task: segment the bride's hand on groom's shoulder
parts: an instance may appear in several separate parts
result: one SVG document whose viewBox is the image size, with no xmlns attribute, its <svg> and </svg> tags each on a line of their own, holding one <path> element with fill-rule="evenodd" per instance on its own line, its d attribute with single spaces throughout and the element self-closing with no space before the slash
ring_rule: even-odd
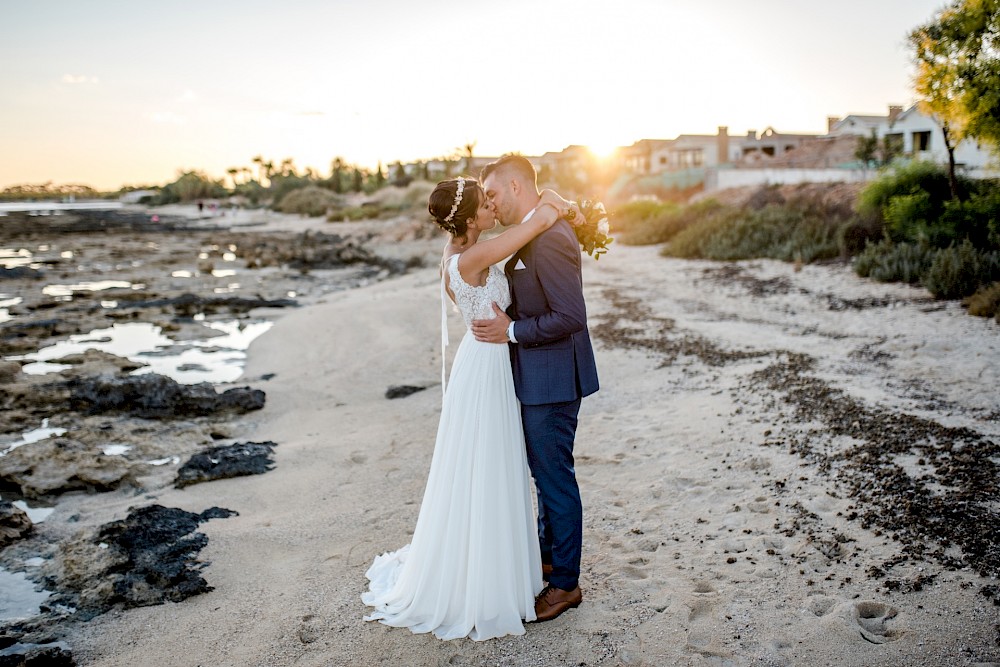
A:
<svg viewBox="0 0 1000 667">
<path fill-rule="evenodd" d="M 544 189 L 541 193 L 541 203 L 551 205 L 557 210 L 560 219 L 564 219 L 571 223 L 571 225 L 576 226 L 583 223 L 584 217 L 580 208 L 577 202 L 567 200 L 551 189 Z"/>
</svg>

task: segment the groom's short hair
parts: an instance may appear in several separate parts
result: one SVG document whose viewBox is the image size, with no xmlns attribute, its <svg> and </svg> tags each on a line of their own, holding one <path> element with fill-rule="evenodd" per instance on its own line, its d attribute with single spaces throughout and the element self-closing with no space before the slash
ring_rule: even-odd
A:
<svg viewBox="0 0 1000 667">
<path fill-rule="evenodd" d="M 484 182 L 489 175 L 498 170 L 509 170 L 516 173 L 537 189 L 536 176 L 536 172 L 534 167 L 528 159 L 520 155 L 514 154 L 507 154 L 495 161 L 487 164 L 482 170 L 480 176 L 480 183 Z"/>
</svg>

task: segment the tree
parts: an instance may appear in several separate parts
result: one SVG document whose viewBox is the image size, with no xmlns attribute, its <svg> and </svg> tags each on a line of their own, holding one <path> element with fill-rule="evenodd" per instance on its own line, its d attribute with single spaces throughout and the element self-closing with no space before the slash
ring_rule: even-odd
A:
<svg viewBox="0 0 1000 667">
<path fill-rule="evenodd" d="M 879 144 L 875 129 L 873 127 L 870 136 L 858 136 L 854 156 L 862 165 L 864 169 L 869 168 L 876 160 L 876 156 Z"/>
<path fill-rule="evenodd" d="M 964 138 L 976 138 L 1000 149 L 1000 0 L 955 0 L 926 24 L 919 26 L 910 33 L 908 40 L 913 49 L 916 68 L 915 86 L 921 108 L 940 123 L 949 158 L 949 178 L 953 198 L 960 199 L 961 195 L 955 173 L 954 148 Z"/>
<path fill-rule="evenodd" d="M 342 177 L 344 162 L 342 158 L 338 157 L 333 161 L 332 166 L 331 179 L 333 191 L 338 194 L 343 192 Z"/>
<path fill-rule="evenodd" d="M 264 160 L 261 155 L 257 155 L 252 158 L 252 162 L 257 165 L 258 169 L 258 182 L 263 186 L 264 174 Z"/>
<path fill-rule="evenodd" d="M 464 173 L 471 175 L 474 156 L 474 151 L 477 141 L 473 141 L 465 144 L 461 149 L 465 162 Z"/>
<path fill-rule="evenodd" d="M 363 188 L 364 180 L 364 175 L 362 171 L 359 167 L 355 166 L 353 169 L 353 177 L 352 190 L 357 193 L 362 192 Z"/>
</svg>

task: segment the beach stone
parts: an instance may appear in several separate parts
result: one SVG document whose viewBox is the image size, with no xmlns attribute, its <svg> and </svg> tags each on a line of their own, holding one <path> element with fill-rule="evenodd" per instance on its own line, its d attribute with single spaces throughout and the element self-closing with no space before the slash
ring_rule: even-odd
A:
<svg viewBox="0 0 1000 667">
<path fill-rule="evenodd" d="M 43 271 L 28 267 L 20 266 L 10 268 L 0 267 L 0 279 L 39 279 L 44 275 Z"/>
<path fill-rule="evenodd" d="M 83 531 L 73 538 L 62 542 L 54 559 L 53 584 L 57 589 L 72 596 L 78 609 L 86 616 L 93 616 L 117 607 L 125 608 L 156 605 L 169 601 L 177 602 L 213 589 L 199 573 L 205 565 L 197 560 L 197 555 L 208 543 L 208 537 L 197 531 L 198 526 L 209 519 L 230 517 L 238 513 L 215 506 L 199 514 L 158 504 L 131 510 L 125 519 L 110 522 L 96 528 Z"/>
<path fill-rule="evenodd" d="M 21 372 L 21 364 L 15 361 L 0 361 L 0 384 L 7 384 L 15 381 Z"/>
<path fill-rule="evenodd" d="M 426 389 L 424 386 L 402 385 L 393 385 L 386 390 L 385 397 L 388 399 L 392 399 L 403 398 Z"/>
<path fill-rule="evenodd" d="M 43 644 L 15 643 L 0 650 L 0 667 L 75 667 L 76 663 L 68 646 L 61 642 L 53 644 Z"/>
<path fill-rule="evenodd" d="M 194 455 L 179 469 L 175 484 L 176 489 L 203 482 L 234 477 L 261 474 L 273 469 L 274 463 L 272 456 L 276 443 L 270 441 L 262 443 L 247 442 L 224 446 L 214 447 Z"/>
<path fill-rule="evenodd" d="M 94 374 L 104 372 L 128 372 L 142 368 L 145 364 L 127 359 L 105 351 L 93 349 L 88 349 L 83 352 L 62 357 L 52 361 L 55 363 L 75 366 L 76 374 Z"/>
<path fill-rule="evenodd" d="M 0 549 L 24 537 L 31 531 L 33 524 L 25 512 L 8 501 L 0 499 Z"/>
<path fill-rule="evenodd" d="M 228 412 L 240 414 L 263 408 L 265 401 L 265 392 L 247 387 L 233 388 L 218 394 L 211 383 L 183 385 L 168 377 L 156 374 L 146 374 L 137 376 L 115 377 L 91 377 L 72 381 L 70 403 L 73 409 L 90 414 L 112 413 L 123 413 L 142 418 L 159 419 L 208 415 L 223 412 Z"/>
<path fill-rule="evenodd" d="M 70 438 L 60 438 L 47 439 L 17 448 L 0 458 L 0 484 L 17 487 L 22 495 L 31 498 L 37 498 L 81 490 L 91 492 L 108 491 L 134 483 L 130 464 L 121 456 L 105 456 L 91 446 Z"/>
</svg>

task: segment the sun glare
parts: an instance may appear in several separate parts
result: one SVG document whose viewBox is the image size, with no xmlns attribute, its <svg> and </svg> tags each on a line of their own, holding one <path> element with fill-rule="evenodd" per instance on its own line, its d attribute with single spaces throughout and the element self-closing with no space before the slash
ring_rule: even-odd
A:
<svg viewBox="0 0 1000 667">
<path fill-rule="evenodd" d="M 602 160 L 606 160 L 610 158 L 618 147 L 618 145 L 610 141 L 605 142 L 594 142 L 587 144 L 587 148 L 593 155 Z"/>
</svg>

